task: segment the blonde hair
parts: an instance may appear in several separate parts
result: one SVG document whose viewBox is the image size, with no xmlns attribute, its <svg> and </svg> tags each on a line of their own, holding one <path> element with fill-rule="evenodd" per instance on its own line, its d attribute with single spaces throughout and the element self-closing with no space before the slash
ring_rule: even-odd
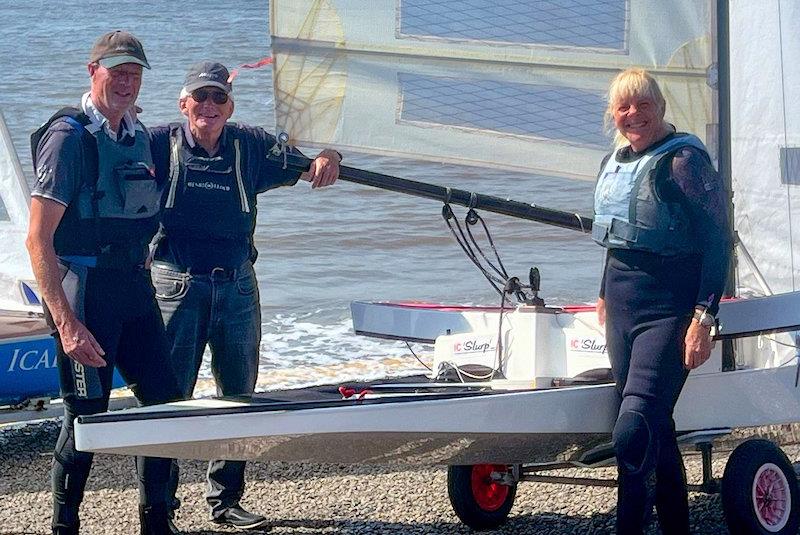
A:
<svg viewBox="0 0 800 535">
<path fill-rule="evenodd" d="M 632 97 L 646 97 L 650 99 L 658 106 L 662 119 L 666 108 L 666 102 L 659 86 L 654 77 L 644 69 L 636 68 L 629 68 L 616 75 L 610 84 L 607 96 L 607 106 L 604 116 L 604 125 L 607 132 L 614 135 L 614 143 L 616 147 L 624 146 L 628 142 L 617 129 L 614 124 L 614 109 L 621 100 Z"/>
</svg>

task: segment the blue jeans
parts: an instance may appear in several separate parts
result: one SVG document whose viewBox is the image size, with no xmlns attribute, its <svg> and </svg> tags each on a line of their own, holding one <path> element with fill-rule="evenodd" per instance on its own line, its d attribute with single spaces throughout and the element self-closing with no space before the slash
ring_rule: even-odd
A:
<svg viewBox="0 0 800 535">
<path fill-rule="evenodd" d="M 258 288 L 252 264 L 248 262 L 238 269 L 231 271 L 216 270 L 211 274 L 183 273 L 155 261 L 151 269 L 152 280 L 170 344 L 170 363 L 186 400 L 192 396 L 206 344 L 210 347 L 212 356 L 212 372 L 217 386 L 217 396 L 250 396 L 254 390 L 258 374 L 259 348 L 261 337 L 261 320 Z M 213 518 L 219 516 L 228 508 L 239 503 L 243 493 L 245 462 L 214 460 L 209 463 L 207 476 L 209 485 L 206 497 Z M 177 486 L 177 466 L 175 463 L 172 487 L 173 496 Z"/>
</svg>

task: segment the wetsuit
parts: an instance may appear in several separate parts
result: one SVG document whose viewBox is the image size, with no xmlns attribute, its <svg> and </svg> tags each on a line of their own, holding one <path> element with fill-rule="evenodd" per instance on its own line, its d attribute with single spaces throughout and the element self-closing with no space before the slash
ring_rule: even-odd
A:
<svg viewBox="0 0 800 535">
<path fill-rule="evenodd" d="M 160 229 L 154 254 L 152 275 L 170 344 L 170 361 L 185 397 L 191 399 L 206 346 L 210 346 L 212 357 L 211 365 L 219 396 L 248 396 L 253 393 L 258 373 L 261 320 L 258 286 L 252 264 L 257 254 L 252 244 L 256 221 L 256 194 L 272 189 L 295 184 L 301 174 L 286 170 L 268 155 L 277 140 L 262 129 L 230 123 L 223 128 L 218 153 L 212 157 L 193 139 L 186 125 L 177 124 L 151 129 L 151 140 L 157 176 L 169 182 L 164 194 Z M 238 505 L 243 494 L 245 462 L 216 460 L 209 463 L 207 500 L 213 518 L 219 518 L 230 508 Z M 173 497 L 179 480 L 175 464 L 171 488 Z"/>
<path fill-rule="evenodd" d="M 114 367 L 118 369 L 141 404 L 153 404 L 178 399 L 180 393 L 166 360 L 168 351 L 164 329 L 148 273 L 143 267 L 147 254 L 147 243 L 157 227 L 160 190 L 152 174 L 152 162 L 148 138 L 143 125 L 125 117 L 116 140 L 98 120 L 92 121 L 87 114 L 96 113 L 86 94 L 82 108 L 54 120 L 35 143 L 34 156 L 37 179 L 32 195 L 52 200 L 65 206 L 65 212 L 55 232 L 53 243 L 61 271 L 63 288 L 74 314 L 88 328 L 105 352 L 106 367 L 96 368 L 81 365 L 66 354 L 46 302 L 43 309 L 55 339 L 65 416 L 54 451 L 52 478 L 54 511 L 52 525 L 54 534 L 77 534 L 79 527 L 78 512 L 94 455 L 76 450 L 74 438 L 74 421 L 77 416 L 99 413 L 107 409 Z M 164 507 L 170 464 L 168 459 L 136 458 L 142 508 Z"/>
<path fill-rule="evenodd" d="M 669 143 L 673 144 L 648 172 L 654 201 L 661 204 L 665 214 L 679 214 L 662 229 L 672 231 L 686 224 L 683 232 L 692 239 L 679 248 L 674 246 L 681 240 L 668 240 L 660 246 L 658 235 L 643 249 L 622 240 L 603 243 L 608 249 L 600 296 L 606 304 L 606 338 L 613 372 L 622 401 L 613 433 L 613 441 L 618 463 L 619 491 L 617 514 L 617 533 L 642 534 L 654 503 L 662 530 L 666 534 L 689 533 L 688 503 L 683 462 L 676 442 L 673 410 L 688 374 L 684 366 L 684 339 L 696 304 L 706 307 L 715 315 L 724 286 L 731 250 L 731 235 L 728 222 L 726 192 L 706 153 L 698 147 L 675 142 L 676 133 L 671 135 L 638 154 L 628 145 L 606 158 L 603 173 L 636 163 Z M 630 197 L 644 199 L 649 195 L 639 191 Z"/>
</svg>

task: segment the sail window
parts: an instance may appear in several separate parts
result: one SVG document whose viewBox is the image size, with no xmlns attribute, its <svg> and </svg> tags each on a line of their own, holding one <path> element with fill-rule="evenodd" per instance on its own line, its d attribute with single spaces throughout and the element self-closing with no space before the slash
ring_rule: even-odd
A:
<svg viewBox="0 0 800 535">
<path fill-rule="evenodd" d="M 399 37 L 433 38 L 451 41 L 477 41 L 551 46 L 624 50 L 626 46 L 626 31 L 629 8 L 627 0 L 399 0 L 398 11 Z"/>
<path fill-rule="evenodd" d="M 604 149 L 609 145 L 601 127 L 605 105 L 603 92 L 562 86 L 527 84 L 496 80 L 463 79 L 404 73 L 398 73 L 402 97 L 399 121 L 494 132 L 502 134 L 541 138 Z"/>
<path fill-rule="evenodd" d="M 800 185 L 800 147 L 783 147 L 780 149 L 781 169 L 781 183 L 787 185 Z"/>
</svg>

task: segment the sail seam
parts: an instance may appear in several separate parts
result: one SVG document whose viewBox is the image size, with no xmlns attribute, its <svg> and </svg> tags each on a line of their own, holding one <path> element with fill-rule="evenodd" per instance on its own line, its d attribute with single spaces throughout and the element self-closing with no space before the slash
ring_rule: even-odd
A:
<svg viewBox="0 0 800 535">
<path fill-rule="evenodd" d="M 781 86 L 784 146 L 788 148 L 787 116 L 786 113 L 787 107 L 785 81 L 785 70 L 783 42 L 783 23 L 782 18 L 781 3 L 777 2 L 778 16 L 778 36 L 781 74 Z M 790 182 L 787 180 L 785 185 L 786 189 L 787 212 L 789 239 L 789 256 L 792 291 L 796 291 L 795 276 L 794 245 L 793 241 L 792 208 Z M 781 164 L 783 175 L 788 177 L 788 158 L 782 158 Z"/>
</svg>

